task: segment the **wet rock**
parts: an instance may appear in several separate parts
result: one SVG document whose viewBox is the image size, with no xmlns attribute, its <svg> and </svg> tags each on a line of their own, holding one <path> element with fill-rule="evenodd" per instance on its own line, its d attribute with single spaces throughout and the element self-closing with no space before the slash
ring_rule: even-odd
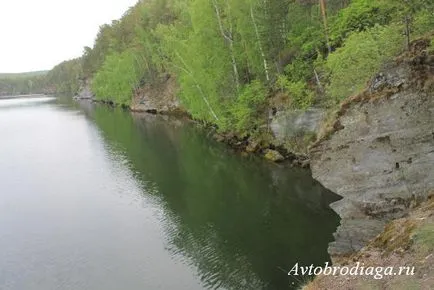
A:
<svg viewBox="0 0 434 290">
<path fill-rule="evenodd" d="M 303 168 L 309 168 L 310 166 L 310 161 L 308 158 L 307 160 L 301 161 L 300 166 Z"/>
<path fill-rule="evenodd" d="M 245 151 L 249 153 L 253 153 L 257 151 L 259 148 L 259 142 L 255 140 L 250 140 L 249 139 L 248 144 L 245 149 Z"/>
<path fill-rule="evenodd" d="M 145 84 L 141 87 L 135 92 L 134 97 L 131 104 L 131 110 L 137 112 L 144 112 L 157 113 L 168 114 L 177 113 L 183 111 L 181 107 L 178 99 L 176 95 L 177 89 L 177 84 L 175 78 L 169 75 L 165 75 L 161 77 L 161 81 L 157 85 Z"/>
<path fill-rule="evenodd" d="M 268 160 L 275 162 L 279 162 L 284 160 L 285 159 L 278 151 L 271 149 L 267 149 L 263 152 L 265 153 L 264 157 Z"/>
<path fill-rule="evenodd" d="M 225 137 L 223 135 L 216 133 L 217 134 L 213 134 L 215 135 L 213 136 L 216 141 L 219 142 L 223 142 L 225 141 Z"/>
</svg>

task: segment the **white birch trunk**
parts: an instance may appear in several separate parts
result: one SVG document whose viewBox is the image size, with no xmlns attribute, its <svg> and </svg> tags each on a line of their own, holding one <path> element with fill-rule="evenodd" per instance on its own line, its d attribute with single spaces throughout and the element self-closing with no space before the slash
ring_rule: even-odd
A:
<svg viewBox="0 0 434 290">
<path fill-rule="evenodd" d="M 240 85 L 239 84 L 239 75 L 235 56 L 233 44 L 232 25 L 230 21 L 230 26 L 229 35 L 226 34 L 223 27 L 222 21 L 216 0 L 212 0 L 219 25 L 219 29 L 221 34 L 224 39 L 228 41 L 230 49 L 232 64 L 234 75 L 236 86 L 238 91 Z M 227 3 L 228 7 L 229 9 L 229 3 Z"/>
<path fill-rule="evenodd" d="M 202 89 L 194 76 L 188 69 L 188 67 L 182 57 L 176 51 L 176 54 L 181 61 L 185 67 L 185 68 L 176 66 L 186 73 L 192 78 L 195 83 L 196 88 L 198 89 L 201 94 L 203 100 L 207 106 L 212 116 L 218 121 L 219 121 L 219 119 L 216 114 L 214 110 L 212 108 Z"/>
<path fill-rule="evenodd" d="M 315 77 L 319 90 L 323 93 L 324 91 L 321 83 L 320 80 L 319 76 L 315 68 L 313 69 Z"/>
<path fill-rule="evenodd" d="M 263 63 L 266 79 L 268 81 L 270 81 L 268 64 L 266 58 L 261 44 L 259 32 L 256 21 L 254 16 L 253 7 L 251 3 L 250 8 L 250 14 L 252 22 L 253 23 L 257 39 L 258 44 L 262 59 L 263 59 Z"/>
</svg>

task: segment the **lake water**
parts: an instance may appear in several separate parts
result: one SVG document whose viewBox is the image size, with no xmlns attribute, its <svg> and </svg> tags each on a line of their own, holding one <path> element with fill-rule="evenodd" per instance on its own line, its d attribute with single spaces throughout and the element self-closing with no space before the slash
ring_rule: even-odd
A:
<svg viewBox="0 0 434 290">
<path fill-rule="evenodd" d="M 207 133 L 190 124 L 174 119 L 136 114 L 88 103 L 78 104 L 67 98 L 0 99 L 0 290 L 88 289 L 93 290 L 126 289 L 295 289 L 306 277 L 291 277 L 286 274 L 297 261 L 300 265 L 322 265 L 328 260 L 327 247 L 339 222 L 338 217 L 327 205 L 337 198 L 313 180 L 308 171 L 279 166 L 255 157 L 242 157 L 208 137 Z"/>
</svg>

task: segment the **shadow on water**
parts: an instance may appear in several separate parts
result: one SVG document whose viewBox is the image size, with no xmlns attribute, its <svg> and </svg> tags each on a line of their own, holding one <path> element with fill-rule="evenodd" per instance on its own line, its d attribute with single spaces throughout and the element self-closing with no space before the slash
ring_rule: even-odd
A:
<svg viewBox="0 0 434 290">
<path fill-rule="evenodd" d="M 306 281 L 307 277 L 288 276 L 287 272 L 295 265 L 323 265 L 328 260 L 327 247 L 339 222 L 338 216 L 327 206 L 338 198 L 312 179 L 308 171 L 288 168 L 282 168 L 254 157 L 243 157 L 229 152 L 226 147 L 211 140 L 200 130 L 184 122 L 156 116 L 135 114 L 116 109 L 84 103 L 81 109 L 96 124 L 110 149 L 126 157 L 130 169 L 143 187 L 143 195 L 153 195 L 164 209 L 164 225 L 168 248 L 174 258 L 181 259 L 195 266 L 205 287 L 233 289 L 296 289 L 300 282 Z M 64 108 L 78 105 L 67 104 Z"/>
</svg>

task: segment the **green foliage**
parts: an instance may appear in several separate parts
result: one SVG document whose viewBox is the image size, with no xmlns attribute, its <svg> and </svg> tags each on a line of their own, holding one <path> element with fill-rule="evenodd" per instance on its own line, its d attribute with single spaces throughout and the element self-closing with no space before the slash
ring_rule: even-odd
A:
<svg viewBox="0 0 434 290">
<path fill-rule="evenodd" d="M 235 130 L 243 134 L 257 130 L 261 123 L 260 113 L 258 109 L 263 105 L 266 99 L 266 89 L 262 83 L 258 80 L 254 80 L 243 88 L 235 102 L 231 105 L 229 110 L 230 114 L 230 121 L 234 126 Z"/>
<path fill-rule="evenodd" d="M 292 3 L 289 7 L 288 20 L 290 27 L 287 37 L 289 47 L 295 48 L 302 56 L 314 53 L 324 47 L 325 47 L 325 39 L 324 30 L 321 23 L 321 17 L 318 5 L 308 6 L 310 5 L 301 5 L 297 3 Z"/>
<path fill-rule="evenodd" d="M 53 90 L 75 92 L 78 88 L 78 79 L 93 79 L 92 89 L 98 99 L 129 106 L 135 90 L 143 85 L 161 85 L 162 75 L 169 75 L 178 81 L 179 89 L 177 95 L 184 108 L 196 119 L 215 124 L 222 130 L 233 130 L 244 133 L 260 128 L 265 119 L 263 114 L 267 96 L 277 89 L 289 98 L 288 109 L 304 109 L 313 105 L 315 100 L 320 100 L 322 105 L 332 103 L 360 91 L 381 65 L 399 52 L 403 46 L 405 38 L 404 33 L 407 23 L 412 38 L 434 29 L 432 0 L 377 0 L 327 1 L 327 19 L 323 19 L 319 1 L 260 0 L 149 0 L 139 1 L 118 20 L 101 26 L 93 46 L 84 48 L 83 56 L 79 59 L 63 63 L 52 70 L 45 85 Z M 327 40 L 331 40 L 332 47 L 330 52 Z"/>
<path fill-rule="evenodd" d="M 280 75 L 276 83 L 278 88 L 290 97 L 290 102 L 289 107 L 296 109 L 306 109 L 314 104 L 314 96 L 313 92 L 308 89 L 306 82 L 302 81 L 293 81 L 287 78 L 286 76 Z"/>
<path fill-rule="evenodd" d="M 428 32 L 432 31 L 434 28 L 434 14 L 433 10 L 423 10 L 421 11 L 415 15 L 413 22 L 413 33 L 414 33 L 416 37 L 421 36 Z"/>
<path fill-rule="evenodd" d="M 414 234 L 413 240 L 414 239 L 416 245 L 422 250 L 427 253 L 432 253 L 434 250 L 434 224 L 432 223 L 428 223 L 418 228 Z"/>
<path fill-rule="evenodd" d="M 376 1 L 368 0 L 353 0 L 349 6 L 339 12 L 333 19 L 331 27 L 331 40 L 336 44 L 347 38 L 351 33 L 364 31 L 377 25 L 386 25 L 391 21 L 396 9 L 394 2 L 389 0 L 380 0 Z"/>
<path fill-rule="evenodd" d="M 356 32 L 350 35 L 343 46 L 328 57 L 326 65 L 331 73 L 330 83 L 328 90 L 331 97 L 336 100 L 341 100 L 349 96 L 360 92 L 365 86 L 367 82 L 380 68 L 382 64 L 390 59 L 403 49 L 403 38 L 399 27 L 393 25 L 388 27 L 376 26 L 368 30 L 360 32 Z"/>
<path fill-rule="evenodd" d="M 140 78 L 143 73 L 143 69 L 141 56 L 134 51 L 128 50 L 119 54 L 117 53 L 107 56 L 103 66 L 95 76 L 92 83 L 92 89 L 95 95 L 98 100 L 109 101 L 123 105 L 129 105 L 133 91 L 139 85 Z"/>
<path fill-rule="evenodd" d="M 45 93 L 46 83 L 45 76 L 47 73 L 45 70 L 40 72 L 21 73 L 15 74 L 0 74 L 0 95 L 15 95 L 22 94 L 41 93 Z"/>
<path fill-rule="evenodd" d="M 429 52 L 432 52 L 430 53 L 434 52 L 434 38 L 432 38 L 430 44 L 429 49 L 428 47 Z"/>
<path fill-rule="evenodd" d="M 65 93 L 70 94 L 74 94 L 78 92 L 79 86 L 79 81 L 82 71 L 80 59 L 74 59 L 72 60 L 66 61 L 54 67 L 47 75 L 46 79 L 51 89 L 57 92 Z"/>
<path fill-rule="evenodd" d="M 309 79 L 312 74 L 312 69 L 313 71 L 312 65 L 307 61 L 301 58 L 297 58 L 292 62 L 285 67 L 285 73 L 290 80 L 295 81 L 305 81 Z"/>
</svg>

